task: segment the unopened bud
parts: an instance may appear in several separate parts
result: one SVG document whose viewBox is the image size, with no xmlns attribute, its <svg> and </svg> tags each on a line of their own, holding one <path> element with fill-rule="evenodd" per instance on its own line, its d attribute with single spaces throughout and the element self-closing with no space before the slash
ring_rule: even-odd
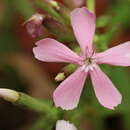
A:
<svg viewBox="0 0 130 130">
<path fill-rule="evenodd" d="M 24 23 L 25 25 L 26 23 L 26 28 L 29 34 L 33 37 L 38 37 L 42 35 L 43 35 L 43 27 L 42 23 L 45 17 L 44 15 L 37 13 L 33 15 L 31 15 L 33 16 Z"/>
<path fill-rule="evenodd" d="M 77 128 L 73 125 L 75 124 L 69 123 L 69 121 L 62 120 L 58 120 L 56 124 L 56 130 L 77 130 Z"/>
<path fill-rule="evenodd" d="M 50 5 L 56 9 L 56 10 L 60 10 L 60 7 L 57 1 L 53 0 L 45 0 L 50 4 L 52 4 Z"/>
<path fill-rule="evenodd" d="M 19 93 L 13 90 L 9 89 L 0 88 L 0 97 L 7 101 L 14 103 L 15 102 L 19 99 Z"/>
<path fill-rule="evenodd" d="M 58 73 L 56 77 L 55 78 L 55 79 L 57 82 L 61 81 L 65 79 L 65 75 L 63 71 L 62 73 Z"/>
<path fill-rule="evenodd" d="M 53 0 L 50 1 L 52 2 L 50 2 L 52 6 L 56 8 L 58 10 L 60 10 L 60 6 L 57 4 L 59 3 Z"/>
</svg>

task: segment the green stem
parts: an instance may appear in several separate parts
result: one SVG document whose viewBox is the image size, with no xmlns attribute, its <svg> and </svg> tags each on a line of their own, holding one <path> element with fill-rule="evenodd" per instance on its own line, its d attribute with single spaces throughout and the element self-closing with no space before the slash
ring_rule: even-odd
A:
<svg viewBox="0 0 130 130">
<path fill-rule="evenodd" d="M 44 117 L 42 117 L 35 122 L 33 124 L 30 130 L 38 130 L 36 129 L 40 130 L 44 128 L 45 124 L 46 121 Z"/>
<path fill-rule="evenodd" d="M 86 0 L 86 2 L 87 8 L 93 12 L 95 12 L 95 0 Z"/>
<path fill-rule="evenodd" d="M 33 122 L 33 124 L 30 129 L 31 130 L 41 130 L 45 129 L 48 130 L 52 130 L 55 124 L 56 120 L 55 121 L 51 119 L 50 121 L 50 118 L 45 117 L 47 116 L 41 115 L 41 117 L 37 119 Z"/>
<path fill-rule="evenodd" d="M 45 102 L 31 97 L 23 93 L 19 93 L 20 97 L 19 95 L 19 99 L 14 103 L 17 105 L 22 106 L 26 108 L 40 113 L 44 113 L 48 115 L 49 118 L 50 116 L 52 120 L 53 117 L 54 120 L 57 119 L 58 113 L 57 109 L 51 107 L 54 107 L 49 104 Z"/>
<path fill-rule="evenodd" d="M 47 3 L 44 2 L 40 0 L 35 0 L 34 3 L 38 6 L 43 9 L 47 12 L 53 17 L 57 20 L 64 24 L 68 24 L 70 23 L 66 20 L 62 18 L 63 17 L 59 15 L 58 12 Z"/>
</svg>

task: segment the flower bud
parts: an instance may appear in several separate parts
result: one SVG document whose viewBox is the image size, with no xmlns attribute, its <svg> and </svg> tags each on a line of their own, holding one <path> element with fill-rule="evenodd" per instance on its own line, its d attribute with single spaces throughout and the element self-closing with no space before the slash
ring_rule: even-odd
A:
<svg viewBox="0 0 130 130">
<path fill-rule="evenodd" d="M 51 6 L 58 10 L 60 10 L 60 6 L 59 6 L 57 1 L 53 0 L 46 0 L 47 2 L 51 4 Z"/>
<path fill-rule="evenodd" d="M 0 88 L 0 97 L 7 101 L 14 103 L 15 102 L 19 99 L 19 95 L 18 92 L 15 91 L 10 89 Z"/>
<path fill-rule="evenodd" d="M 42 23 L 45 17 L 44 15 L 37 13 L 33 15 L 32 16 L 29 20 L 28 20 L 25 22 L 27 31 L 33 38 L 39 37 L 43 35 L 43 27 Z"/>
<path fill-rule="evenodd" d="M 63 71 L 62 73 L 58 73 L 56 77 L 55 78 L 55 79 L 57 82 L 61 81 L 65 79 L 65 75 Z"/>
<path fill-rule="evenodd" d="M 77 128 L 72 124 L 67 121 L 63 120 L 58 120 L 56 124 L 56 130 L 77 130 Z"/>
</svg>

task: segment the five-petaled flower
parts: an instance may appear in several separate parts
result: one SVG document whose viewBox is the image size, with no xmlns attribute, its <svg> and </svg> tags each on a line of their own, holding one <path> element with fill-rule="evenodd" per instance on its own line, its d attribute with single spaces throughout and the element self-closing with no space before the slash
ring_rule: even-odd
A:
<svg viewBox="0 0 130 130">
<path fill-rule="evenodd" d="M 110 80 L 109 79 L 100 69 L 98 65 L 99 64 L 108 64 L 122 66 L 130 66 L 130 42 L 125 43 L 109 49 L 105 51 L 100 53 L 96 53 L 93 49 L 93 39 L 95 31 L 95 23 L 96 19 L 94 14 L 84 7 L 82 8 L 78 8 L 71 12 L 71 21 L 74 32 L 81 49 L 81 53 L 80 56 L 78 55 L 74 52 L 69 49 L 69 48 L 55 40 L 48 38 L 41 40 L 36 43 L 37 47 L 33 48 L 33 51 L 36 58 L 42 61 L 49 62 L 67 62 L 71 63 L 76 64 L 79 66 L 77 70 L 66 79 L 59 85 L 54 92 L 53 97 L 56 107 L 61 107 L 62 109 L 69 110 L 74 108 L 77 107 L 80 97 L 81 93 L 83 89 L 84 83 L 88 75 L 89 74 L 91 78 L 95 93 L 96 96 L 99 102 L 105 107 L 110 109 L 114 109 L 117 105 L 121 103 L 122 97 L 121 95 Z"/>
</svg>

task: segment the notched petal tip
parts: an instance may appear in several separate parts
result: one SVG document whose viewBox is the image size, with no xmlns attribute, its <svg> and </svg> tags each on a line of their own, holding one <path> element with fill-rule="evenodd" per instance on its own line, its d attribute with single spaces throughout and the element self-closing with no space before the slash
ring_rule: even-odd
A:
<svg viewBox="0 0 130 130">
<path fill-rule="evenodd" d="M 53 99 L 56 107 L 60 107 L 65 110 L 71 110 L 77 107 L 79 102 L 80 98 L 83 88 L 86 78 L 88 74 L 82 72 L 80 67 L 79 69 L 78 67 L 78 69 L 62 82 L 56 89 L 53 94 Z"/>
<path fill-rule="evenodd" d="M 74 52 L 68 48 L 68 47 L 61 43 L 55 40 L 50 38 L 45 38 L 47 39 L 43 39 L 37 42 L 36 41 L 36 46 L 37 47 L 33 48 L 34 55 L 36 56 L 37 59 L 37 56 L 40 61 L 49 62 L 63 62 L 70 63 L 79 64 L 79 63 L 81 60 L 80 56 L 78 55 Z"/>
<path fill-rule="evenodd" d="M 96 15 L 94 13 L 87 8 L 85 7 L 80 7 L 82 8 L 77 8 L 72 11 L 71 14 L 73 14 L 74 12 L 83 11 L 81 10 L 86 10 L 89 14 L 94 15 Z"/>
<path fill-rule="evenodd" d="M 58 99 L 57 101 L 57 97 L 54 91 L 53 98 L 55 106 L 55 107 L 60 108 L 67 111 L 67 110 L 71 110 L 75 109 L 78 105 L 78 102 L 71 102 L 71 104 L 68 104 L 68 102 L 66 103 L 61 102 L 59 103 Z"/>
<path fill-rule="evenodd" d="M 108 104 L 104 103 L 101 103 L 102 106 L 109 109 L 114 110 L 116 110 L 119 105 L 121 104 L 122 100 L 122 96 L 119 92 L 118 94 L 118 98 L 114 101 L 115 103 L 110 104 L 106 103 Z M 114 100 L 114 99 L 113 98 L 113 100 Z"/>
<path fill-rule="evenodd" d="M 40 60 L 40 59 L 37 52 L 37 47 L 34 47 L 32 50 L 35 58 L 38 60 Z"/>
<path fill-rule="evenodd" d="M 116 110 L 117 107 L 119 107 L 117 106 L 121 104 L 122 98 L 121 98 L 119 102 L 112 105 L 113 106 L 106 104 L 108 105 L 104 104 L 100 104 L 105 108 L 107 108 L 111 110 Z"/>
<path fill-rule="evenodd" d="M 117 100 L 115 104 L 112 105 L 114 106 L 110 106 L 107 108 L 114 110 L 121 104 L 122 100 L 122 96 L 119 92 L 118 95 L 118 100 L 117 98 L 118 102 Z"/>
<path fill-rule="evenodd" d="M 50 38 L 46 38 L 41 40 L 40 40 L 35 43 L 36 47 L 37 46 L 43 43 L 44 45 L 44 41 L 49 40 L 50 40 Z"/>
<path fill-rule="evenodd" d="M 118 103 L 114 105 L 111 109 L 114 110 L 121 104 L 122 100 L 122 95 L 120 93 L 120 98 L 118 99 Z"/>
<path fill-rule="evenodd" d="M 122 100 L 122 96 L 118 91 L 118 95 L 116 99 L 115 98 L 115 102 L 113 97 L 113 101 L 116 103 L 108 104 L 102 104 L 103 107 L 104 105 L 104 107 L 112 110 L 116 110 L 117 107 L 119 107 L 117 106 L 121 104 Z"/>
<path fill-rule="evenodd" d="M 72 105 L 68 106 L 68 103 L 67 106 L 57 105 L 56 104 L 54 105 L 58 108 L 62 108 L 60 109 L 66 110 L 66 111 L 75 109 L 78 105 L 79 104 L 74 105 L 70 106 Z"/>
<path fill-rule="evenodd" d="M 117 107 L 120 103 L 121 104 L 122 97 L 120 93 L 109 78 L 103 73 L 99 67 L 98 65 L 97 67 L 94 71 L 90 72 L 90 77 L 91 75 L 92 82 L 96 96 L 100 104 L 106 108 L 114 110 L 116 106 Z M 102 78 L 99 78 L 100 77 Z"/>
<path fill-rule="evenodd" d="M 74 9 L 71 13 L 71 20 L 73 16 L 74 18 L 75 14 L 77 14 L 81 12 L 82 12 L 82 14 L 86 15 L 87 13 L 89 19 L 91 17 L 93 20 L 95 24 L 96 22 L 96 17 L 95 13 L 94 13 L 87 8 L 85 7 L 81 7 L 83 8 L 78 8 Z M 85 14 L 85 12 L 86 12 L 86 13 Z"/>
</svg>

